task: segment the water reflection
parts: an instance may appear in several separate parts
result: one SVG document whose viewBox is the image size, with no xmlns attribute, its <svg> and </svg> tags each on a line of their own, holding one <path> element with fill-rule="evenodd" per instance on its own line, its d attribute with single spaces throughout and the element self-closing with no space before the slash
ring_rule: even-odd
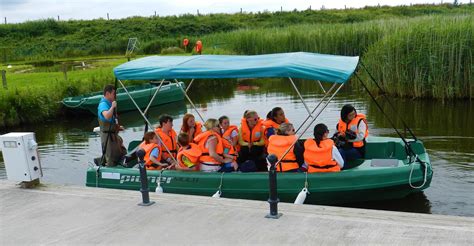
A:
<svg viewBox="0 0 474 246">
<path fill-rule="evenodd" d="M 414 194 L 403 199 L 378 202 L 351 204 L 345 206 L 415 212 L 474 216 L 474 198 L 471 191 L 474 183 L 473 163 L 474 151 L 474 130 L 471 125 L 474 108 L 471 102 L 446 103 L 431 101 L 395 100 L 394 105 L 418 137 L 423 140 L 430 154 L 434 171 L 432 186 L 423 193 Z M 227 115 L 233 124 L 239 125 L 244 111 L 248 109 L 255 109 L 263 118 L 272 107 L 279 106 L 283 108 L 288 119 L 298 127 L 308 115 L 305 108 L 288 80 L 268 79 L 266 80 L 196 80 L 188 93 L 205 119 Z M 38 139 L 46 182 L 83 185 L 85 181 L 85 172 L 93 157 L 100 156 L 100 139 L 92 130 L 97 124 L 96 118 L 81 116 L 47 122 L 43 124 L 27 126 L 13 130 L 20 131 L 35 131 Z M 327 124 L 333 134 L 339 116 L 341 107 L 348 103 L 353 104 L 359 112 L 367 114 L 371 136 L 396 136 L 388 121 L 379 111 L 374 103 L 364 94 L 355 93 L 352 88 L 345 86 L 316 121 Z M 145 123 L 138 112 L 120 113 L 120 122 L 127 129 L 121 134 L 126 144 L 135 139 L 141 139 Z M 195 113 L 190 105 L 184 102 L 180 102 L 152 108 L 149 113 L 151 123 L 156 124 L 159 115 L 165 113 L 172 115 L 175 119 L 174 127 L 178 132 L 182 117 L 187 112 Z M 295 81 L 309 107 L 313 108 L 323 96 L 320 86 L 313 81 L 302 81 Z M 381 101 L 382 107 L 391 115 L 388 104 Z M 0 179 L 4 173 L 3 162 L 0 158 Z M 396 126 L 401 126 L 401 122 L 392 116 Z M 303 136 L 308 137 L 312 136 L 311 129 Z M 329 90 L 330 84 L 324 84 L 325 88 Z"/>
</svg>

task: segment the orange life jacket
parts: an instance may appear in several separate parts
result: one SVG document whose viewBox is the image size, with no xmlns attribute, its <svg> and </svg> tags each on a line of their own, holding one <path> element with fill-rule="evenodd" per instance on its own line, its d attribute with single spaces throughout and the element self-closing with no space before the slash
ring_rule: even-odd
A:
<svg viewBox="0 0 474 246">
<path fill-rule="evenodd" d="M 194 139 L 197 136 L 202 133 L 202 124 L 199 122 L 195 122 L 195 130 L 193 134 L 191 135 L 189 130 L 186 132 L 184 133 L 188 133 L 186 134 L 190 135 L 190 139 Z"/>
<path fill-rule="evenodd" d="M 177 160 L 180 167 L 185 168 L 196 168 L 199 163 L 199 159 L 202 153 L 202 152 L 199 146 L 191 142 L 187 148 L 180 148 L 177 155 Z M 194 164 L 195 165 L 190 166 L 186 165 L 187 164 L 183 162 L 182 157 L 185 156 L 188 160 Z"/>
<path fill-rule="evenodd" d="M 351 142 L 353 147 L 358 148 L 360 148 L 364 146 L 365 140 L 368 136 L 369 133 L 368 128 L 366 117 L 364 114 L 357 114 L 356 117 L 347 124 L 343 121 L 340 118 L 337 127 L 338 132 L 343 133 L 348 129 L 352 130 L 353 131 L 357 134 L 359 133 L 359 125 L 361 121 L 364 121 L 367 127 L 364 135 L 364 139 L 360 141 Z"/>
<path fill-rule="evenodd" d="M 156 158 L 159 162 L 160 161 L 161 153 L 161 149 L 159 145 L 155 143 L 152 143 L 146 144 L 146 142 L 144 141 L 138 146 L 145 151 L 144 162 L 145 160 L 145 165 L 146 169 L 151 170 L 159 170 L 161 169 L 160 165 L 159 167 L 154 167 L 152 166 L 153 162 L 151 160 L 151 154 L 154 148 L 157 148 L 158 150 L 158 157 Z"/>
<path fill-rule="evenodd" d="M 277 156 L 279 161 L 283 155 L 287 150 L 297 139 L 295 135 L 284 136 L 282 135 L 272 135 L 269 139 L 269 143 L 267 151 L 268 151 L 268 154 L 273 154 Z M 281 161 L 281 170 L 280 168 L 280 164 L 276 165 L 276 170 L 285 172 L 286 171 L 297 169 L 299 168 L 299 164 L 296 161 L 296 157 L 294 153 L 294 147 L 292 147 L 285 157 Z"/>
<path fill-rule="evenodd" d="M 196 43 L 196 47 L 195 48 L 196 52 L 200 53 L 202 50 L 202 42 L 198 40 Z"/>
<path fill-rule="evenodd" d="M 223 142 L 225 152 L 227 148 L 227 154 L 234 154 L 240 150 L 240 145 L 234 146 L 233 145 L 233 140 L 231 136 L 231 134 L 234 130 L 238 132 L 238 130 L 237 126 L 233 125 L 230 125 L 227 130 L 222 133 L 222 137 L 224 141 Z"/>
<path fill-rule="evenodd" d="M 251 132 L 247 124 L 246 118 L 242 118 L 241 123 L 241 134 L 243 141 L 248 142 L 246 143 L 252 142 L 256 142 L 260 141 L 260 139 L 264 137 L 264 128 L 262 124 L 262 120 L 258 120 L 257 123 L 254 127 Z"/>
<path fill-rule="evenodd" d="M 268 141 L 269 137 L 267 137 L 268 130 L 273 128 L 276 135 L 276 131 L 279 127 L 281 125 L 277 123 L 271 119 L 267 119 L 261 123 L 263 124 L 265 131 L 264 129 L 265 146 L 268 147 Z M 288 119 L 286 117 L 284 123 L 289 123 Z"/>
<path fill-rule="evenodd" d="M 214 136 L 217 138 L 216 152 L 218 155 L 222 155 L 224 151 L 223 144 L 223 140 L 220 136 L 220 135 L 210 130 L 202 133 L 198 135 L 194 138 L 194 140 L 200 148 L 202 152 L 202 154 L 199 159 L 200 163 L 214 164 L 218 165 L 222 164 L 209 155 L 209 150 L 206 146 L 207 141 L 209 137 Z"/>
<path fill-rule="evenodd" d="M 333 140 L 327 139 L 321 141 L 319 147 L 317 145 L 315 139 L 307 139 L 304 144 L 305 151 L 304 152 L 304 158 L 305 162 L 308 166 L 308 173 L 321 172 L 336 172 L 340 171 L 340 166 L 332 158 L 332 152 L 334 144 Z"/>
<path fill-rule="evenodd" d="M 177 137 L 176 133 L 172 128 L 171 130 L 169 134 L 170 135 L 165 134 L 160 127 L 159 127 L 155 129 L 155 132 L 161 139 L 171 153 L 174 158 L 176 158 L 178 148 L 177 147 L 177 140 L 176 142 Z M 165 147 L 163 146 L 161 146 L 162 153 L 164 154 L 168 154 Z"/>
</svg>

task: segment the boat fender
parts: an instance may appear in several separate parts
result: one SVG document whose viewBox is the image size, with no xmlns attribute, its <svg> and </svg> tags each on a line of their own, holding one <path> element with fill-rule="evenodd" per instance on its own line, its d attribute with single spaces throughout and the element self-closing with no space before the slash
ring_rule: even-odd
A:
<svg viewBox="0 0 474 246">
<path fill-rule="evenodd" d="M 219 190 L 211 196 L 213 197 L 211 198 L 220 198 L 221 196 L 221 191 Z"/>
<path fill-rule="evenodd" d="M 307 194 L 309 194 L 309 192 L 307 188 L 306 187 L 302 189 L 297 196 L 296 200 L 295 198 L 294 204 L 304 204 L 304 202 L 306 198 Z"/>
<path fill-rule="evenodd" d="M 155 191 L 157 193 L 163 193 L 163 189 L 160 184 L 161 183 L 158 183 L 156 188 Z"/>
</svg>

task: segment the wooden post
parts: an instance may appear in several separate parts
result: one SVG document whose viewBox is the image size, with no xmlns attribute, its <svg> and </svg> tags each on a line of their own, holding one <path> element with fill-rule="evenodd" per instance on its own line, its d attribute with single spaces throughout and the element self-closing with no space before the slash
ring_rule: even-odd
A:
<svg viewBox="0 0 474 246">
<path fill-rule="evenodd" d="M 281 12 L 283 12 L 282 5 L 281 7 Z"/>
<path fill-rule="evenodd" d="M 312 6 L 310 4 L 309 9 L 310 11 L 312 7 Z"/>
<path fill-rule="evenodd" d="M 6 70 L 1 70 L 1 72 L 3 87 L 5 89 L 7 89 L 7 85 L 6 74 Z"/>
<path fill-rule="evenodd" d="M 107 20 L 109 20 L 109 13 L 107 13 Z"/>
<path fill-rule="evenodd" d="M 67 65 L 65 62 L 62 67 L 64 78 L 67 82 L 68 79 L 67 76 Z"/>
<path fill-rule="evenodd" d="M 198 8 L 197 10 L 197 15 L 199 16 L 200 15 L 199 10 Z"/>
<path fill-rule="evenodd" d="M 59 22 L 60 20 L 60 18 L 58 14 L 57 19 Z"/>
<path fill-rule="evenodd" d="M 242 14 L 242 8 L 240 8 L 240 14 Z"/>
<path fill-rule="evenodd" d="M 157 14 L 156 11 L 154 11 L 154 15 L 156 18 Z"/>
<path fill-rule="evenodd" d="M 4 23 L 7 24 L 7 17 L 4 17 Z"/>
</svg>

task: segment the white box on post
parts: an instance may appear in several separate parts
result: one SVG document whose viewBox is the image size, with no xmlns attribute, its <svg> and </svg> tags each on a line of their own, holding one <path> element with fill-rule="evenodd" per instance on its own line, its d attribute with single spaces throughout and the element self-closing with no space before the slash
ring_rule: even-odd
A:
<svg viewBox="0 0 474 246">
<path fill-rule="evenodd" d="M 31 132 L 14 132 L 6 134 L 0 136 L 0 144 L 4 160 L 8 180 L 17 181 L 23 181 L 28 182 L 36 180 L 43 176 L 38 152 L 38 146 L 35 138 L 35 134 Z"/>
</svg>

